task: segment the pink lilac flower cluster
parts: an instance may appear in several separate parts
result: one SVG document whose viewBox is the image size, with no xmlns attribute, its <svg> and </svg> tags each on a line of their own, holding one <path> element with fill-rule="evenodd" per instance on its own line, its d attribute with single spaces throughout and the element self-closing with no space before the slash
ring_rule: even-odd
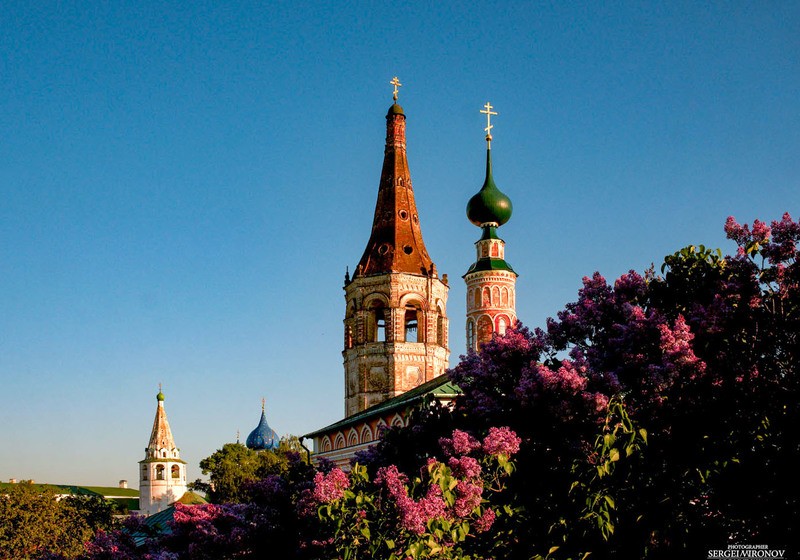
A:
<svg viewBox="0 0 800 560">
<path fill-rule="evenodd" d="M 482 446 L 484 452 L 490 455 L 495 456 L 502 454 L 509 457 L 515 454 L 519 451 L 521 440 L 514 431 L 507 427 L 491 427 L 486 437 L 484 438 Z"/>
<path fill-rule="evenodd" d="M 457 517 L 467 517 L 481 504 L 483 488 L 482 481 L 472 481 L 462 480 L 458 482 L 455 491 L 457 496 L 454 505 L 454 511 Z"/>
<path fill-rule="evenodd" d="M 177 503 L 173 515 L 173 523 L 177 524 L 192 523 L 196 524 L 209 523 L 218 517 L 223 514 L 223 506 L 212 504 L 205 504 L 197 506 L 188 506 L 183 504 Z"/>
<path fill-rule="evenodd" d="M 351 485 L 347 474 L 338 468 L 334 468 L 328 473 L 317 472 L 314 479 L 314 492 L 313 490 L 314 499 L 319 503 L 330 503 L 342 498 L 346 489 Z"/>
<path fill-rule="evenodd" d="M 456 477 L 468 479 L 479 478 L 483 469 L 477 459 L 469 456 L 463 456 L 461 457 L 450 457 L 447 463 L 452 472 Z"/>
<path fill-rule="evenodd" d="M 416 534 L 421 534 L 425 532 L 428 521 L 446 515 L 446 505 L 443 498 L 441 489 L 438 485 L 434 484 L 429 487 L 426 496 L 416 501 L 409 497 L 406 485 L 408 479 L 394 465 L 379 469 L 375 480 L 376 484 L 385 488 L 395 503 L 400 517 L 401 526 L 405 529 Z"/>
<path fill-rule="evenodd" d="M 455 429 L 451 438 L 440 438 L 439 443 L 443 451 L 448 455 L 466 455 L 477 449 L 481 446 L 477 439 L 466 432 Z"/>
<path fill-rule="evenodd" d="M 694 338 L 683 316 L 679 314 L 672 329 L 666 324 L 659 324 L 658 326 L 660 333 L 660 347 L 665 356 L 672 363 L 678 365 L 696 365 L 701 372 L 705 369 L 705 365 L 695 354 L 692 347 L 691 342 Z"/>
<path fill-rule="evenodd" d="M 537 369 L 543 386 L 547 389 L 559 389 L 573 394 L 585 390 L 587 383 L 587 379 L 585 375 L 586 366 L 575 367 L 572 361 L 565 359 L 556 372 L 549 368 L 541 366 Z"/>
<path fill-rule="evenodd" d="M 774 264 L 790 261 L 797 258 L 797 246 L 800 241 L 800 221 L 794 222 L 788 212 L 783 215 L 781 221 L 774 221 L 771 223 L 772 235 L 772 242 L 765 247 L 763 251 L 764 255 Z"/>
<path fill-rule="evenodd" d="M 492 526 L 496 518 L 496 515 L 494 510 L 490 508 L 486 508 L 483 512 L 481 516 L 475 521 L 475 525 L 476 531 L 480 533 L 488 531 Z"/>
<path fill-rule="evenodd" d="M 751 230 L 747 224 L 741 225 L 737 222 L 733 216 L 729 216 L 726 221 L 725 226 L 725 231 L 728 238 L 733 240 L 741 246 L 745 246 L 751 243 L 757 243 L 762 244 L 768 241 L 771 235 L 771 230 L 763 221 L 755 220 Z"/>
</svg>

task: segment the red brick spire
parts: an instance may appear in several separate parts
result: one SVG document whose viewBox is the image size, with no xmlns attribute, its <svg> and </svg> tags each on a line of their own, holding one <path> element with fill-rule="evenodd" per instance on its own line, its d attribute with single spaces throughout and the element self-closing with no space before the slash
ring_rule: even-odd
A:
<svg viewBox="0 0 800 560">
<path fill-rule="evenodd" d="M 406 152 L 405 125 L 406 118 L 401 107 L 395 102 L 388 111 L 385 153 L 371 235 L 366 248 L 353 277 L 398 272 L 423 275 L 435 275 L 432 261 L 428 254 L 424 244 L 419 223 L 419 218 L 413 192 Z"/>
</svg>

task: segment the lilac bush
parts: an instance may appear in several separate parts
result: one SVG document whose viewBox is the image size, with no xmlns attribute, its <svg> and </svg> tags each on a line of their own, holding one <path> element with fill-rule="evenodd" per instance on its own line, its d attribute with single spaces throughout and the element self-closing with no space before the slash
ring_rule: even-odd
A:
<svg viewBox="0 0 800 560">
<path fill-rule="evenodd" d="M 336 468 L 326 475 L 317 474 L 312 494 L 318 506 L 317 514 L 327 529 L 327 537 L 313 542 L 318 548 L 317 556 L 329 558 L 383 557 L 390 560 L 436 558 L 471 558 L 478 560 L 484 556 L 465 554 L 465 547 L 473 535 L 490 531 L 500 512 L 491 502 L 491 495 L 503 491 L 505 478 L 514 471 L 510 458 L 519 450 L 520 439 L 509 428 L 492 428 L 482 442 L 463 430 L 455 430 L 450 437 L 441 438 L 440 458 L 430 457 L 413 480 L 394 465 L 380 467 L 371 481 L 365 467 L 355 464 L 348 475 Z"/>
</svg>

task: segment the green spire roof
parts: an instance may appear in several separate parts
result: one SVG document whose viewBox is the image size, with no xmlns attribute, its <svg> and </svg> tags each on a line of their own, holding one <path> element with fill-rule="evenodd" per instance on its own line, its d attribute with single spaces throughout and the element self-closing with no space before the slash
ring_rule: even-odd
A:
<svg viewBox="0 0 800 560">
<path fill-rule="evenodd" d="M 497 188 L 492 175 L 491 149 L 487 148 L 486 178 L 480 191 L 471 198 L 467 205 L 467 218 L 475 225 L 479 227 L 490 223 L 495 223 L 499 226 L 504 224 L 510 219 L 512 212 L 512 204 L 509 198 Z"/>
</svg>

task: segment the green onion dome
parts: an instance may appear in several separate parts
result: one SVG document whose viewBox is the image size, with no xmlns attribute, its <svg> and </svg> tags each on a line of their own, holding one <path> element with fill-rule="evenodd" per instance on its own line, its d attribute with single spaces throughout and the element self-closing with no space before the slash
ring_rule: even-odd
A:
<svg viewBox="0 0 800 560">
<path fill-rule="evenodd" d="M 481 190 L 470 199 L 467 205 L 467 216 L 471 223 L 477 226 L 493 223 L 499 226 L 505 224 L 510 218 L 512 214 L 512 204 L 509 198 L 497 188 L 492 176 L 491 149 L 487 149 L 487 155 L 486 178 Z"/>
<path fill-rule="evenodd" d="M 156 397 L 158 402 L 163 402 L 165 399 L 163 392 L 159 391 L 159 392 Z"/>
</svg>

